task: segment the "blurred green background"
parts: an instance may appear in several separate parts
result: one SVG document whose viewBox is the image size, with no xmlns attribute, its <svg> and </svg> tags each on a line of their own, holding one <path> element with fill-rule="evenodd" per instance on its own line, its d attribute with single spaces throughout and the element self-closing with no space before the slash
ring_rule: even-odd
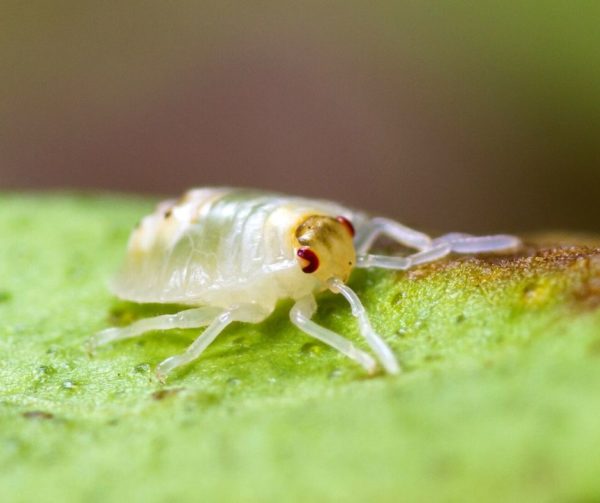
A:
<svg viewBox="0 0 600 503">
<path fill-rule="evenodd" d="M 427 228 L 443 230 L 522 230 L 563 228 L 599 231 L 600 161 L 600 2 L 421 2 L 388 0 L 377 2 L 131 2 L 1 2 L 0 20 L 0 189 L 81 188 L 172 194 L 194 185 L 248 185 L 335 199 Z"/>
</svg>

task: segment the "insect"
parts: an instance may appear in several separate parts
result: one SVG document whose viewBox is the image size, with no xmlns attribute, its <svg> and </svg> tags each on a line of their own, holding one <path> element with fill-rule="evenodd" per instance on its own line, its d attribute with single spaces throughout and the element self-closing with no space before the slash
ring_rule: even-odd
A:
<svg viewBox="0 0 600 503">
<path fill-rule="evenodd" d="M 234 321 L 258 323 L 271 315 L 279 299 L 292 298 L 295 302 L 289 314 L 292 323 L 303 332 L 333 347 L 360 365 L 369 373 L 375 373 L 378 361 L 345 338 L 311 320 L 317 308 L 315 294 L 327 290 L 340 294 L 348 301 L 361 333 L 384 370 L 393 375 L 401 370 L 396 358 L 384 340 L 374 331 L 364 308 L 355 292 L 346 284 L 354 268 L 380 268 L 402 270 L 437 260 L 451 253 L 474 253 L 512 250 L 521 245 L 519 239 L 510 235 L 476 236 L 458 233 L 447 234 L 435 239 L 387 218 L 375 218 L 333 202 L 242 189 L 222 188 L 201 188 L 188 191 L 178 200 L 169 200 L 159 204 L 155 212 L 142 220 L 130 237 L 124 266 L 112 286 L 113 293 L 122 299 L 142 303 L 173 303 L 191 306 L 181 312 L 139 320 L 126 327 L 104 329 L 89 340 L 90 349 L 119 340 L 135 337 L 149 331 L 179 328 L 207 327 L 182 354 L 171 356 L 157 366 L 156 375 L 162 380 L 175 369 L 196 360 L 224 329 Z M 388 256 L 368 253 L 379 236 L 386 236 L 416 252 L 406 256 Z"/>
</svg>

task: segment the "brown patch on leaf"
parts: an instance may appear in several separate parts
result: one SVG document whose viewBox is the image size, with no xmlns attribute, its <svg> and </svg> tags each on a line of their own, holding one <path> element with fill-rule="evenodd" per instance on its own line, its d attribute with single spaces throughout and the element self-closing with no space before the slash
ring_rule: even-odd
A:
<svg viewBox="0 0 600 503">
<path fill-rule="evenodd" d="M 574 292 L 574 297 L 577 304 L 586 309 L 595 309 L 600 307 L 600 253 L 589 257 L 586 261 L 584 273 L 579 288 Z"/>
<path fill-rule="evenodd" d="M 584 284 L 580 290 L 576 292 L 576 299 L 590 309 L 594 309 L 600 307 L 600 278 L 592 278 Z"/>
<path fill-rule="evenodd" d="M 517 274 L 524 276 L 573 270 L 586 270 L 593 261 L 600 261 L 600 248 L 592 248 L 584 246 L 574 246 L 550 248 L 543 248 L 532 245 L 526 245 L 520 252 L 507 255 L 489 254 L 466 255 L 462 256 L 457 255 L 450 258 L 415 267 L 407 272 L 408 279 L 420 279 L 440 271 L 463 269 L 471 275 L 488 279 L 507 279 Z"/>
<path fill-rule="evenodd" d="M 547 234 L 530 239 L 518 252 L 505 254 L 452 255 L 445 259 L 413 268 L 405 272 L 397 272 L 398 278 L 417 281 L 429 278 L 437 273 L 451 272 L 460 275 L 465 282 L 482 287 L 486 285 L 491 286 L 498 281 L 515 282 L 524 282 L 523 291 L 523 305 L 531 307 L 543 307 L 558 295 L 566 300 L 571 298 L 577 308 L 590 309 L 600 308 L 600 237 L 558 234 Z M 399 254 L 398 250 L 387 253 Z"/>
<path fill-rule="evenodd" d="M 27 419 L 38 420 L 49 420 L 54 418 L 54 415 L 48 412 L 44 411 L 36 410 L 32 410 L 34 411 L 27 411 L 23 413 L 22 414 L 23 417 Z"/>
<path fill-rule="evenodd" d="M 157 401 L 161 401 L 170 397 L 172 397 L 182 392 L 186 388 L 180 387 L 178 388 L 172 388 L 157 390 L 151 394 L 152 399 Z"/>
</svg>

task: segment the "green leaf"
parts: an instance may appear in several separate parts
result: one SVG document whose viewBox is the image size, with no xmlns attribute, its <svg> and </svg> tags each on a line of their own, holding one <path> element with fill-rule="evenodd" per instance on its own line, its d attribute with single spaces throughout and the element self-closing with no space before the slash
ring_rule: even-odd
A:
<svg viewBox="0 0 600 503">
<path fill-rule="evenodd" d="M 3 501 L 470 501 L 593 500 L 600 492 L 600 392 L 600 251 L 591 246 L 530 248 L 519 256 L 457 258 L 404 273 L 374 271 L 355 273 L 351 283 L 365 303 L 374 325 L 395 351 L 405 371 L 398 376 L 367 377 L 358 366 L 329 348 L 302 335 L 288 321 L 289 302 L 283 301 L 274 315 L 260 325 L 234 324 L 195 363 L 173 374 L 163 387 L 152 375 L 157 362 L 184 349 L 197 335 L 197 330 L 156 333 L 103 348 L 91 359 L 82 348 L 86 338 L 100 329 L 152 314 L 175 311 L 177 306 L 138 306 L 113 299 L 106 284 L 119 265 L 131 226 L 154 206 L 152 201 L 114 196 L 44 195 L 2 195 L 0 199 L 0 485 Z M 347 335 L 365 349 L 344 299 L 328 294 L 319 297 L 318 322 Z M 563 242 L 583 241 L 562 236 Z"/>
</svg>

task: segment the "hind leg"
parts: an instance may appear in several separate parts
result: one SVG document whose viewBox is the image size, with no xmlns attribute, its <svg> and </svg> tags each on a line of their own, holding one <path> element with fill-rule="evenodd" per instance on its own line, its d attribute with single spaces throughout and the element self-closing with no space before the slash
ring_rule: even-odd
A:
<svg viewBox="0 0 600 503">
<path fill-rule="evenodd" d="M 91 352 L 96 348 L 103 345 L 120 340 L 132 338 L 143 334 L 150 331 L 163 330 L 167 330 L 177 328 L 195 328 L 205 326 L 212 322 L 217 316 L 223 312 L 223 309 L 219 308 L 205 306 L 203 307 L 185 310 L 175 314 L 163 315 L 139 320 L 126 327 L 115 327 L 106 329 L 92 336 L 87 342 L 87 349 Z"/>
<path fill-rule="evenodd" d="M 255 323 L 262 321 L 269 313 L 254 305 L 244 305 L 219 313 L 212 321 L 205 330 L 187 349 L 184 353 L 167 358 L 158 365 L 156 372 L 158 379 L 164 382 L 168 374 L 177 368 L 190 363 L 200 357 L 203 352 L 229 324 L 235 321 L 241 321 Z"/>
</svg>

